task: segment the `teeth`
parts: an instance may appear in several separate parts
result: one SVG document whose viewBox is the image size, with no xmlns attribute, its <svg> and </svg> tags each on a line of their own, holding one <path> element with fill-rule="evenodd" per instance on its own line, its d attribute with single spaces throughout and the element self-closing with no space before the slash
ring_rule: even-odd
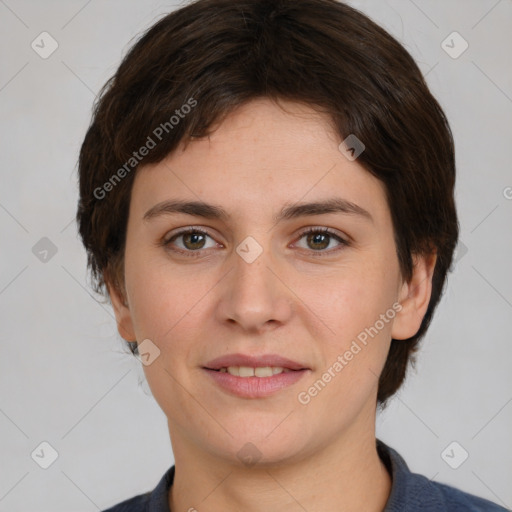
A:
<svg viewBox="0 0 512 512">
<path fill-rule="evenodd" d="M 258 377 L 270 377 L 274 374 L 273 372 L 273 368 L 269 367 L 258 367 L 254 369 L 254 375 Z"/>
<path fill-rule="evenodd" d="M 285 372 L 290 372 L 291 370 L 280 367 L 256 367 L 256 368 L 241 366 L 231 366 L 227 368 L 221 368 L 220 372 L 228 373 L 235 376 L 244 377 L 268 377 Z"/>
<path fill-rule="evenodd" d="M 254 368 L 241 366 L 236 370 L 238 370 L 236 374 L 241 377 L 248 377 L 255 376 L 255 370 Z M 228 372 L 230 372 L 230 368 L 228 366 Z"/>
</svg>

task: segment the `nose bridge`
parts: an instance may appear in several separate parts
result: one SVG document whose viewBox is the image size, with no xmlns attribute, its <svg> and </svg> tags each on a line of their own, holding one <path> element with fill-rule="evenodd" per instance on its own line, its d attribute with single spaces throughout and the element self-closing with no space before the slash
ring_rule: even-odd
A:
<svg viewBox="0 0 512 512">
<path fill-rule="evenodd" d="M 286 288 L 276 276 L 279 271 L 276 267 L 276 262 L 269 247 L 268 236 L 264 245 L 259 243 L 255 237 L 249 236 L 236 247 L 232 255 L 232 270 L 229 274 L 227 285 L 229 289 L 222 297 L 221 313 L 224 320 L 229 319 L 234 320 L 246 329 L 257 329 L 261 328 L 270 321 L 278 322 L 284 322 L 290 312 L 290 299 L 287 295 Z M 259 240 L 264 240 L 262 235 Z"/>
</svg>

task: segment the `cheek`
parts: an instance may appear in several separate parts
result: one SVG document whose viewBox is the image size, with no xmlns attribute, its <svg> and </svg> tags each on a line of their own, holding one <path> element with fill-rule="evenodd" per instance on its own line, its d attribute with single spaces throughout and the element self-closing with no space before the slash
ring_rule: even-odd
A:
<svg viewBox="0 0 512 512">
<path fill-rule="evenodd" d="M 172 392 L 181 384 L 190 389 L 192 376 L 191 369 L 197 361 L 198 344 L 203 343 L 205 338 L 205 320 L 211 317 L 206 309 L 212 303 L 207 294 L 214 288 L 215 276 L 210 279 L 206 276 L 202 277 L 191 266 L 186 269 L 181 269 L 161 260 L 150 263 L 137 262 L 134 258 L 130 282 L 132 292 L 131 313 L 138 340 L 149 339 L 156 344 L 161 354 L 154 364 L 144 367 L 147 379 L 156 399 L 160 402 L 158 395 L 161 390 L 174 395 L 168 398 L 173 401 L 180 400 L 180 394 Z"/>
<path fill-rule="evenodd" d="M 321 321 L 316 323 L 319 334 L 332 349 L 340 349 L 366 329 L 374 325 L 381 315 L 391 308 L 396 297 L 392 272 L 389 265 L 390 271 L 369 266 L 358 268 L 354 266 L 348 266 L 330 274 L 308 278 L 302 276 L 294 289 L 303 302 L 304 312 L 309 311 L 309 317 Z M 392 329 L 389 322 L 383 326 L 379 324 L 380 330 L 386 333 Z"/>
<path fill-rule="evenodd" d="M 322 353 L 322 366 L 309 384 L 321 389 L 310 412 L 314 416 L 329 404 L 338 404 L 345 412 L 338 417 L 339 421 L 357 414 L 358 410 L 377 389 L 378 379 L 384 365 L 389 350 L 391 335 L 391 327 L 395 312 L 392 306 L 394 302 L 392 275 L 377 269 L 372 271 L 356 272 L 352 267 L 352 272 L 347 271 L 344 276 L 325 280 L 322 294 L 310 293 L 308 306 L 322 318 L 323 322 L 329 329 L 323 327 L 323 334 L 318 345 Z M 315 384 L 319 378 L 322 382 Z"/>
<path fill-rule="evenodd" d="M 130 302 L 130 308 L 132 319 L 138 339 L 150 338 L 162 343 L 171 336 L 172 330 L 181 329 L 181 323 L 188 313 L 192 314 L 193 309 L 202 295 L 204 295 L 203 286 L 196 276 L 171 265 L 166 261 L 162 262 L 162 258 L 146 257 L 145 253 L 132 248 L 131 259 L 126 258 L 126 281 Z"/>
</svg>

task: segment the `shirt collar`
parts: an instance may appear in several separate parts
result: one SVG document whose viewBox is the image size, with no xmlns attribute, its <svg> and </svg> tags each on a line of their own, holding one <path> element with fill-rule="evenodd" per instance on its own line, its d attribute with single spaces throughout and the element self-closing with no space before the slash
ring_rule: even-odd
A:
<svg viewBox="0 0 512 512">
<path fill-rule="evenodd" d="M 390 473 L 392 478 L 392 485 L 390 495 L 383 512 L 402 512 L 405 510 L 421 510 L 425 512 L 435 512 L 441 510 L 445 510 L 443 500 L 435 486 L 428 478 L 420 474 L 411 472 L 405 461 L 398 452 L 378 439 L 376 441 L 378 454 Z"/>
</svg>

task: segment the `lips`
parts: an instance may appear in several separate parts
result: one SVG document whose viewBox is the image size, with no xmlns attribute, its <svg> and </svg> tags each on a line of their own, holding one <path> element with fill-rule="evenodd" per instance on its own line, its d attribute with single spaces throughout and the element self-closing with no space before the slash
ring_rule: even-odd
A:
<svg viewBox="0 0 512 512">
<path fill-rule="evenodd" d="M 230 395 L 245 399 L 260 399 L 267 398 L 296 384 L 312 371 L 303 364 L 275 354 L 268 354 L 257 356 L 251 356 L 240 354 L 231 354 L 209 361 L 203 368 L 205 374 L 221 389 Z"/>
<path fill-rule="evenodd" d="M 205 364 L 204 368 L 211 370 L 219 370 L 230 367 L 248 367 L 252 368 L 269 367 L 279 367 L 293 371 L 309 369 L 306 365 L 300 363 L 283 357 L 276 354 L 266 354 L 258 356 L 251 356 L 237 353 L 219 357 Z"/>
</svg>

